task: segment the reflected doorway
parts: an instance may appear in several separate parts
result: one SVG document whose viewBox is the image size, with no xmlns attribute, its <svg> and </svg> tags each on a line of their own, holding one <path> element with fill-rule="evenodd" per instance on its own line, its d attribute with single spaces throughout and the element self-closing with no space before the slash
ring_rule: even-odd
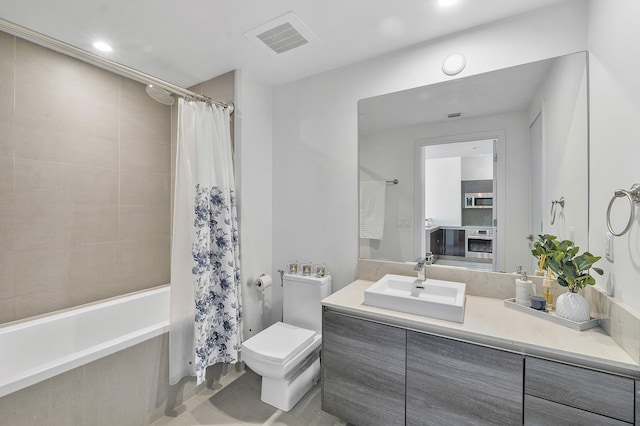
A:
<svg viewBox="0 0 640 426">
<path fill-rule="evenodd" d="M 436 264 L 464 267 L 483 270 L 494 270 L 496 255 L 496 222 L 497 224 L 495 197 L 497 185 L 496 161 L 497 157 L 497 138 L 485 138 L 468 140 L 459 142 L 435 143 L 422 146 L 424 203 L 424 252 L 433 252 Z"/>
<path fill-rule="evenodd" d="M 544 204 L 544 198 L 543 189 L 545 185 L 545 177 L 543 171 L 543 156 L 542 131 L 542 113 L 539 113 L 533 122 L 530 127 L 530 155 L 531 169 L 529 183 L 529 189 L 530 199 L 529 203 L 531 212 L 530 217 L 529 249 L 533 249 L 533 242 L 537 240 L 538 236 L 544 234 L 543 227 L 543 220 L 542 207 Z M 532 255 L 529 266 L 529 270 L 534 271 L 538 269 L 537 259 Z"/>
</svg>

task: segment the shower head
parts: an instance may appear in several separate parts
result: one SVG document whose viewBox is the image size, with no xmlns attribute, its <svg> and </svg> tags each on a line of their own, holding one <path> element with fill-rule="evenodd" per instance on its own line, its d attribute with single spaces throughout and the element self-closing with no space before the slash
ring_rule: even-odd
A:
<svg viewBox="0 0 640 426">
<path fill-rule="evenodd" d="M 175 99 L 170 92 L 166 91 L 166 90 L 152 84 L 148 84 L 145 89 L 148 95 L 153 99 L 165 105 L 174 105 Z"/>
</svg>

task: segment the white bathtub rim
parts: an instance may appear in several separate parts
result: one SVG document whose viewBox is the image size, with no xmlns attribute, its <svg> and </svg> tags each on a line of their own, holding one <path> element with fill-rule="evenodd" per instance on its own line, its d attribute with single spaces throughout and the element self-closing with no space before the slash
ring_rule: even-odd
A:
<svg viewBox="0 0 640 426">
<path fill-rule="evenodd" d="M 32 370 L 20 372 L 20 377 L 6 377 L 0 379 L 0 398 L 55 376 L 130 347 L 168 332 L 169 328 L 169 319 L 153 324 L 135 331 L 84 349 L 40 365 Z M 167 291 L 168 286 L 166 285 L 92 303 L 76 308 L 67 309 L 51 314 L 46 314 L 7 325 L 0 328 L 0 334 L 20 330 L 28 326 L 66 317 L 95 309 L 95 305 L 100 305 L 106 307 L 118 303 L 122 298 L 136 299 L 144 296 Z"/>
<path fill-rule="evenodd" d="M 104 299 L 84 304 L 34 316 L 5 323 L 0 325 L 0 334 L 8 332 L 22 329 L 28 326 L 35 325 L 57 319 L 65 318 L 74 315 L 94 310 L 96 305 L 106 306 L 111 306 L 118 303 L 124 298 L 131 299 L 137 299 L 145 296 L 163 292 L 170 288 L 170 283 L 158 286 L 149 288 Z"/>
</svg>

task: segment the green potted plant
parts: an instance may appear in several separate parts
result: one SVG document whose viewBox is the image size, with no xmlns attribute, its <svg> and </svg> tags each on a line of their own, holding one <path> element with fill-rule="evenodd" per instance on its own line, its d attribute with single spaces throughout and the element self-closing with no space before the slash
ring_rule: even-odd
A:
<svg viewBox="0 0 640 426">
<path fill-rule="evenodd" d="M 577 322 L 590 320 L 590 309 L 587 301 L 577 291 L 589 285 L 594 285 L 597 281 L 590 273 L 590 269 L 602 276 L 604 270 L 592 266 L 602 257 L 595 256 L 588 252 L 583 253 L 578 255 L 579 247 L 569 240 L 559 241 L 553 240 L 554 250 L 547 259 L 547 266 L 553 271 L 557 278 L 557 283 L 563 287 L 567 287 L 569 291 L 559 296 L 556 302 L 556 315 Z"/>
<path fill-rule="evenodd" d="M 552 252 L 554 251 L 557 238 L 556 236 L 548 234 L 538 235 L 538 241 L 533 243 L 533 247 L 531 251 L 533 256 L 538 260 L 538 271 L 536 271 L 536 275 L 540 276 L 544 276 L 546 271 L 548 267 L 547 260 Z"/>
</svg>

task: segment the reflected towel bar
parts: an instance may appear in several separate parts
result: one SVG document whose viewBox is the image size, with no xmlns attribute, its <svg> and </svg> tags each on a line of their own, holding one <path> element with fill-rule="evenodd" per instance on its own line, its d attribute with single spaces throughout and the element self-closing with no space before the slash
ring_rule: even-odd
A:
<svg viewBox="0 0 640 426">
<path fill-rule="evenodd" d="M 558 200 L 552 200 L 551 212 L 550 213 L 551 219 L 549 224 L 554 225 L 556 217 L 556 210 L 558 205 L 560 205 L 560 207 L 564 209 L 565 201 L 564 197 L 562 197 Z"/>
</svg>

